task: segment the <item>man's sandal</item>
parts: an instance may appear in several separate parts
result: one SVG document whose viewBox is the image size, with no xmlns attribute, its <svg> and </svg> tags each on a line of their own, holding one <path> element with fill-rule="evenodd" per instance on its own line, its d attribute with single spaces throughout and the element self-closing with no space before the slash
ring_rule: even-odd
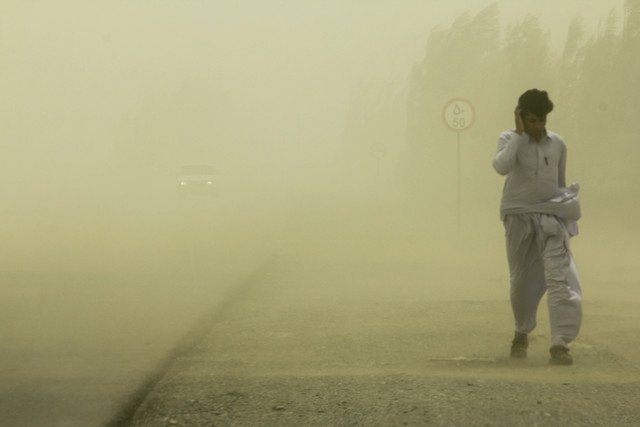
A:
<svg viewBox="0 0 640 427">
<path fill-rule="evenodd" d="M 516 332 L 513 341 L 512 339 L 512 344 L 510 354 L 510 358 L 516 358 L 521 359 L 527 357 L 528 339 L 527 334 Z"/>
<path fill-rule="evenodd" d="M 569 353 L 569 349 L 565 347 L 557 345 L 555 345 L 550 348 L 551 359 L 550 357 L 550 364 L 555 365 L 569 365 L 573 364 L 573 358 Z"/>
</svg>

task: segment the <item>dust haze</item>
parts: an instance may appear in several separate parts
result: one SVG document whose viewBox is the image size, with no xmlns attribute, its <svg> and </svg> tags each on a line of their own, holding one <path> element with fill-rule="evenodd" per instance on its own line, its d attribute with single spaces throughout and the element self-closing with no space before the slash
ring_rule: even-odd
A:
<svg viewBox="0 0 640 427">
<path fill-rule="evenodd" d="M 503 180 L 490 166 L 500 132 L 513 127 L 513 109 L 520 93 L 534 87 L 547 90 L 556 106 L 547 127 L 563 136 L 568 146 L 567 181 L 581 183 L 583 210 L 580 233 L 572 242 L 587 302 L 598 297 L 638 301 L 637 280 L 640 156 L 637 94 L 640 90 L 640 2 L 635 0 L 467 1 L 224 1 L 64 1 L 5 2 L 0 8 L 0 115 L 2 216 L 0 258 L 3 370 L 16 369 L 15 382 L 28 372 L 32 386 L 50 370 L 24 358 L 25 347 L 42 359 L 68 347 L 112 362 L 118 355 L 104 348 L 175 340 L 197 317 L 268 260 L 314 262 L 334 269 L 345 263 L 404 264 L 424 274 L 411 285 L 420 296 L 443 292 L 451 299 L 504 298 L 507 310 L 508 274 L 498 212 Z M 181 194 L 181 167 L 194 164 L 211 165 L 215 170 L 216 194 Z M 464 98 L 474 106 L 473 125 L 457 134 L 443 122 L 442 108 L 454 98 Z M 134 369 L 144 365 L 144 353 L 135 353 Z M 365 279 L 351 285 L 366 292 Z"/>
</svg>

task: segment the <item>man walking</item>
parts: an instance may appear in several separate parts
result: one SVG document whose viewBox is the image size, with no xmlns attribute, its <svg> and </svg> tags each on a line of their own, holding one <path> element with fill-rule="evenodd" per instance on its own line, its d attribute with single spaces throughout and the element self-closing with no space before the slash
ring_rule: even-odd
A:
<svg viewBox="0 0 640 427">
<path fill-rule="evenodd" d="M 582 320 L 581 289 L 576 267 L 570 248 L 569 239 L 578 232 L 576 222 L 580 216 L 579 187 L 576 183 L 567 188 L 565 179 L 566 147 L 562 137 L 546 129 L 546 117 L 554 109 L 546 91 L 531 89 L 520 96 L 515 112 L 515 129 L 504 132 L 499 137 L 497 152 L 493 160 L 493 165 L 498 174 L 506 175 L 500 210 L 506 233 L 506 245 L 510 275 L 510 297 L 515 323 L 515 336 L 512 343 L 510 356 L 516 358 L 526 358 L 529 334 L 536 326 L 536 313 L 540 301 L 546 291 L 551 332 L 550 364 L 569 365 L 574 362 L 567 346 L 578 334 Z"/>
</svg>

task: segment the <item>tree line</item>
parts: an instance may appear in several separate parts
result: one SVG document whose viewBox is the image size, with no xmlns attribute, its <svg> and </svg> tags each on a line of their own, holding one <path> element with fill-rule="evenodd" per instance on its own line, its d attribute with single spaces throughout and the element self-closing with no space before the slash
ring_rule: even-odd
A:
<svg viewBox="0 0 640 427">
<path fill-rule="evenodd" d="M 578 141 L 592 153 L 610 153 L 613 147 L 635 170 L 640 161 L 640 150 L 636 141 L 640 131 L 640 105 L 637 101 L 640 90 L 640 0 L 626 0 L 622 12 L 612 9 L 608 15 L 603 17 L 595 34 L 589 34 L 581 17 L 574 18 L 568 27 L 562 52 L 554 52 L 550 45 L 550 34 L 538 17 L 531 15 L 504 28 L 500 25 L 498 5 L 492 4 L 474 15 L 469 12 L 461 13 L 449 28 L 437 28 L 431 31 L 423 58 L 415 64 L 408 78 L 404 143 L 404 152 L 398 167 L 404 185 L 420 190 L 430 178 L 429 169 L 437 163 L 441 142 L 447 131 L 442 123 L 441 110 L 450 98 L 461 96 L 473 101 L 477 115 L 473 130 L 476 139 L 497 140 L 498 132 L 511 125 L 511 115 L 520 93 L 534 87 L 548 91 L 556 106 L 550 127 L 562 134 L 567 141 Z"/>
</svg>

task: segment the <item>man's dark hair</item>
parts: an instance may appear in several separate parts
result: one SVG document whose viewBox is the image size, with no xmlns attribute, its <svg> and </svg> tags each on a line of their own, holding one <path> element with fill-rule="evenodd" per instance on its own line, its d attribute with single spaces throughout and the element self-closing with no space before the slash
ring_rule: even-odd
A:
<svg viewBox="0 0 640 427">
<path fill-rule="evenodd" d="M 518 104 L 522 111 L 523 115 L 527 113 L 531 113 L 541 118 L 543 118 L 552 111 L 554 106 L 552 101 L 550 99 L 547 92 L 536 89 L 530 89 L 524 93 L 519 97 Z"/>
</svg>

